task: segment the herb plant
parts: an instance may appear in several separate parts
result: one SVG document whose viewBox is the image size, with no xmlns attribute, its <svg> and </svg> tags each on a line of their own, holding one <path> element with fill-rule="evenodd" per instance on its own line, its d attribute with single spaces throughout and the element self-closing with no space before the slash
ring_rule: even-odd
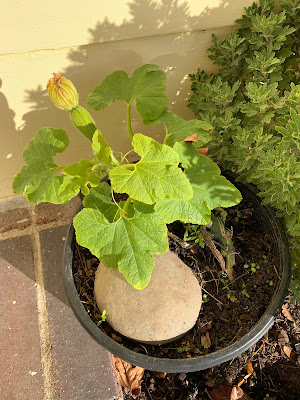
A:
<svg viewBox="0 0 300 400">
<path fill-rule="evenodd" d="M 82 159 L 75 163 L 66 166 L 58 165 L 54 159 L 55 155 L 64 151 L 69 143 L 65 130 L 53 128 L 41 128 L 25 149 L 23 156 L 26 164 L 14 179 L 13 187 L 15 194 L 25 194 L 27 199 L 34 204 L 45 201 L 60 204 L 66 203 L 80 191 L 85 197 L 83 203 L 84 207 L 75 217 L 73 222 L 78 243 L 87 248 L 108 267 L 118 268 L 130 284 L 139 289 L 144 288 L 149 282 L 154 264 L 153 254 L 166 252 L 168 248 L 167 224 L 177 220 L 187 223 L 204 225 L 209 223 L 212 209 L 222 206 L 229 207 L 240 202 L 241 196 L 238 190 L 220 174 L 220 170 L 214 162 L 198 152 L 197 148 L 210 140 L 209 131 L 211 127 L 208 123 L 196 120 L 186 121 L 167 109 L 166 74 L 154 65 L 145 65 L 135 70 L 131 78 L 123 71 L 117 71 L 108 76 L 89 94 L 87 106 L 95 110 L 101 110 L 116 100 L 124 101 L 126 108 L 128 133 L 137 159 L 137 163 L 128 163 L 125 153 L 117 160 L 101 132 L 86 109 L 78 105 L 78 94 L 72 82 L 57 74 L 49 80 L 47 90 L 55 106 L 69 111 L 71 121 L 91 143 L 93 155 L 90 159 Z M 147 136 L 132 131 L 131 120 L 131 109 L 133 101 L 145 125 L 164 125 L 166 133 L 162 144 Z M 118 203 L 115 198 L 117 193 L 125 194 Z M 196 143 L 185 139 L 192 135 L 195 140 L 195 132 L 197 137 Z M 108 175 L 109 180 L 102 179 Z"/>
<path fill-rule="evenodd" d="M 245 10 L 245 14 L 237 21 L 238 29 L 222 38 L 212 35 L 212 44 L 209 57 L 221 68 L 214 76 L 200 70 L 191 76 L 193 94 L 190 99 L 189 106 L 198 118 L 207 122 L 213 126 L 212 139 L 208 144 L 210 151 L 223 168 L 233 170 L 239 174 L 239 180 L 251 182 L 257 185 L 264 204 L 269 204 L 276 208 L 279 216 L 284 217 L 296 265 L 300 252 L 300 101 L 299 69 L 300 57 L 300 0 L 280 0 L 281 9 L 277 14 L 273 10 L 273 0 L 261 0 L 259 4 L 254 4 Z M 294 272 L 299 278 L 293 281 L 294 288 L 300 294 L 300 273 L 295 264 Z"/>
</svg>

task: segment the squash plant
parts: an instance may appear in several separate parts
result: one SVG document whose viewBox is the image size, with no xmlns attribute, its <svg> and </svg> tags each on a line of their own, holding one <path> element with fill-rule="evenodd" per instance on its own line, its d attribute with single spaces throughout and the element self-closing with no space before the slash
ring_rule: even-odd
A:
<svg viewBox="0 0 300 400">
<path fill-rule="evenodd" d="M 229 207 L 242 201 L 238 190 L 220 174 L 220 170 L 214 162 L 197 151 L 197 147 L 204 145 L 210 138 L 208 131 L 212 128 L 208 123 L 196 120 L 186 121 L 167 109 L 166 76 L 157 66 L 146 64 L 135 70 L 131 78 L 123 71 L 117 71 L 109 75 L 88 96 L 87 106 L 95 110 L 101 110 L 116 100 L 124 101 L 126 108 L 128 133 L 138 160 L 136 163 L 128 163 L 125 153 L 118 161 L 87 110 L 78 104 L 78 94 L 72 82 L 56 73 L 49 81 L 47 88 L 54 105 L 64 110 L 68 110 L 73 123 L 91 143 L 93 155 L 90 159 L 83 159 L 69 165 L 58 165 L 54 159 L 55 155 L 64 151 L 68 145 L 68 136 L 64 130 L 53 128 L 41 128 L 24 150 L 23 158 L 26 164 L 15 178 L 13 184 L 14 194 L 24 194 L 31 203 L 47 202 L 65 204 L 80 191 L 85 197 L 83 202 L 84 208 L 73 218 L 77 242 L 88 249 L 108 267 L 118 268 L 130 284 L 139 289 L 144 288 L 149 282 L 154 264 L 153 254 L 162 253 L 168 251 L 167 224 L 177 220 L 187 223 L 205 225 L 210 222 L 212 209 L 219 207 Z M 131 123 L 131 109 L 133 101 L 145 125 L 165 125 L 165 137 L 162 144 L 140 133 L 133 133 Z M 121 201 L 116 202 L 115 193 L 126 194 Z M 184 140 L 192 135 L 195 142 Z M 108 175 L 110 184 L 102 178 Z"/>
</svg>

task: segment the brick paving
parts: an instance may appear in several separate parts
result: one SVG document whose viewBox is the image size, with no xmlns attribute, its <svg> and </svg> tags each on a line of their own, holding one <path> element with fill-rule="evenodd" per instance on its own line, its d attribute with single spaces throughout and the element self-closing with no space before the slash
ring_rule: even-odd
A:
<svg viewBox="0 0 300 400">
<path fill-rule="evenodd" d="M 30 206 L 20 197 L 6 201 L 0 201 L 0 314 L 1 318 L 0 331 L 0 363 L 1 367 L 0 392 L 0 400 L 122 400 L 122 393 L 117 383 L 110 354 L 96 343 L 81 326 L 70 309 L 63 289 L 61 275 L 61 257 L 68 223 L 80 201 L 77 197 L 67 206 L 45 204 Z"/>
</svg>

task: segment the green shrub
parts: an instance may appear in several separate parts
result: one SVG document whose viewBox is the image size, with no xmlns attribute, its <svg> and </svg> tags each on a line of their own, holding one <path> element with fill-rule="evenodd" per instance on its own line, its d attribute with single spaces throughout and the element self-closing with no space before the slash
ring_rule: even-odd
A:
<svg viewBox="0 0 300 400">
<path fill-rule="evenodd" d="M 300 136 L 300 87 L 299 83 L 300 43 L 300 0 L 280 0 L 281 10 L 275 14 L 273 0 L 261 0 L 259 5 L 255 3 L 245 10 L 245 14 L 235 22 L 239 25 L 236 30 L 220 39 L 213 34 L 209 57 L 221 68 L 214 76 L 200 70 L 191 76 L 193 94 L 190 99 L 189 106 L 200 120 L 204 120 L 213 126 L 212 139 L 208 144 L 211 153 L 222 167 L 238 172 L 240 180 L 251 182 L 257 185 L 264 204 L 269 204 L 277 209 L 278 215 L 284 218 L 289 236 L 294 264 L 294 278 L 292 285 L 295 294 L 300 292 L 300 279 L 299 268 L 296 264 L 300 253 Z"/>
</svg>

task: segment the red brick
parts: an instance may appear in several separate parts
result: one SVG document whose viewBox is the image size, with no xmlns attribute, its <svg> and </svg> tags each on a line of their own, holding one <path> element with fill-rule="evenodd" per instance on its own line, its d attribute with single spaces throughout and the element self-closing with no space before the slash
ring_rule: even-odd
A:
<svg viewBox="0 0 300 400">
<path fill-rule="evenodd" d="M 24 236 L 19 238 L 11 239 L 0 242 L 0 275 L 1 279 L 0 298 L 0 314 L 1 318 L 0 331 L 0 363 L 1 367 L 0 394 L 1 400 L 40 400 L 44 398 L 43 375 L 41 361 L 39 327 L 34 277 L 31 241 L 29 236 Z"/>
<path fill-rule="evenodd" d="M 57 205 L 49 203 L 41 203 L 35 206 L 34 211 L 35 209 L 35 215 L 36 223 L 40 225 L 47 224 L 52 222 L 56 222 L 65 221 L 67 224 L 70 220 L 81 202 L 80 196 L 76 196 L 68 204 L 62 205 L 59 204 Z"/>
<path fill-rule="evenodd" d="M 112 367 L 111 355 L 94 341 L 78 322 L 69 306 L 65 295 L 63 291 L 61 273 L 61 258 L 67 226 L 41 231 L 40 233 L 47 303 L 48 314 L 56 383 L 57 398 L 65 400 L 113 400 L 122 398 Z"/>
</svg>

